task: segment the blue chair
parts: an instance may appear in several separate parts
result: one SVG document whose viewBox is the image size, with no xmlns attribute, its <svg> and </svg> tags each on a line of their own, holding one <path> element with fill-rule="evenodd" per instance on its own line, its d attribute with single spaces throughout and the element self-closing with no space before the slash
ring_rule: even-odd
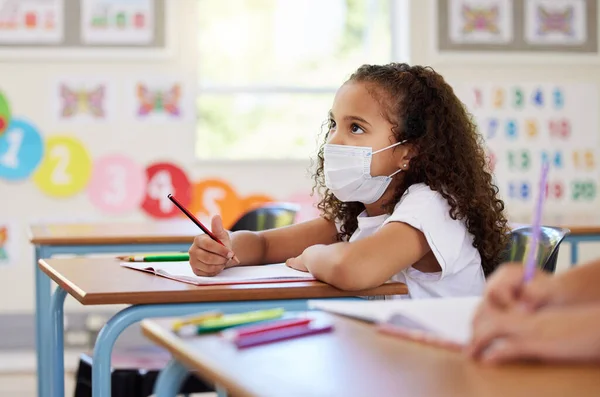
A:
<svg viewBox="0 0 600 397">
<path fill-rule="evenodd" d="M 292 225 L 295 221 L 296 215 L 299 210 L 299 206 L 291 203 L 269 203 L 249 211 L 238 219 L 231 228 L 231 231 L 247 230 L 254 231 L 259 231 Z"/>
<path fill-rule="evenodd" d="M 570 233 L 570 229 L 556 227 L 542 226 L 536 257 L 536 262 L 538 267 L 543 270 L 552 273 L 556 270 L 556 265 L 560 244 L 566 235 Z M 526 262 L 527 248 L 531 245 L 532 233 L 532 226 L 519 226 L 512 230 L 510 234 L 510 241 L 508 249 L 503 253 L 502 263 L 507 262 Z"/>
</svg>

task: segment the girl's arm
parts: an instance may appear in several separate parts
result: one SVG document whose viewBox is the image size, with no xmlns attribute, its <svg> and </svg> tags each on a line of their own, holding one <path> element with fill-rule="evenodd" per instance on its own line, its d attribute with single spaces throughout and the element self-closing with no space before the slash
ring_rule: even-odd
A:
<svg viewBox="0 0 600 397">
<path fill-rule="evenodd" d="M 399 222 L 391 222 L 372 235 L 351 243 L 346 242 L 327 245 L 317 245 L 309 247 L 299 256 L 291 259 L 287 262 L 288 266 L 301 270 L 308 270 L 318 279 L 344 290 L 360 290 L 377 287 L 387 281 L 398 272 L 413 265 L 431 251 L 423 233 L 407 224 Z"/>
<path fill-rule="evenodd" d="M 300 255 L 307 247 L 317 244 L 331 244 L 337 242 L 337 230 L 333 221 L 329 221 L 320 217 L 309 221 L 289 226 L 260 232 L 238 231 L 230 234 L 232 249 L 241 263 L 237 266 L 250 265 L 259 265 L 284 262 L 288 259 Z"/>
</svg>

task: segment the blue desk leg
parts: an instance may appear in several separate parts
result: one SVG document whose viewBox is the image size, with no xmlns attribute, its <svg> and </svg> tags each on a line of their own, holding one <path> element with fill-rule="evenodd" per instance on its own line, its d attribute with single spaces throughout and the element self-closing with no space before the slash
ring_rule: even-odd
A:
<svg viewBox="0 0 600 397">
<path fill-rule="evenodd" d="M 53 325 L 49 332 L 51 336 L 52 344 L 51 356 L 52 364 L 50 367 L 52 371 L 52 377 L 50 381 L 52 393 L 51 394 L 52 397 L 62 397 L 65 395 L 64 386 L 64 303 L 66 296 L 66 291 L 58 286 L 52 296 L 51 305 L 51 311 L 50 315 L 52 320 Z"/>
<path fill-rule="evenodd" d="M 574 239 L 574 240 L 571 241 L 571 266 L 575 266 L 578 262 L 578 241 Z"/>
<path fill-rule="evenodd" d="M 159 397 L 176 397 L 179 393 L 179 391 L 188 375 L 188 370 L 181 364 L 177 361 L 173 359 L 168 364 L 159 374 L 154 389 L 154 396 Z"/>
<path fill-rule="evenodd" d="M 44 335 L 49 330 L 50 318 L 49 304 L 51 295 L 51 286 L 49 277 L 41 271 L 38 265 L 38 260 L 47 256 L 43 247 L 35 247 L 35 261 L 34 265 L 35 279 L 36 306 L 35 311 L 36 343 L 37 367 L 37 378 L 38 396 L 43 397 L 49 397 L 51 389 L 50 381 L 51 379 L 51 368 L 52 364 L 49 360 L 50 350 L 50 345 Z"/>
<path fill-rule="evenodd" d="M 83 255 L 93 253 L 138 252 L 154 252 L 187 251 L 189 244 L 178 243 L 166 244 L 99 245 L 89 246 L 48 246 L 44 245 L 35 247 L 35 260 L 34 264 L 35 284 L 35 322 L 38 396 L 43 397 L 49 397 L 52 390 L 52 384 L 53 368 L 55 364 L 52 360 L 52 339 L 47 338 L 48 331 L 53 329 L 50 310 L 51 288 L 51 282 L 49 277 L 39 269 L 38 263 L 39 259 L 46 259 L 58 254 L 66 254 Z"/>
<path fill-rule="evenodd" d="M 227 391 L 221 386 L 219 385 L 215 385 L 215 388 L 217 393 L 217 397 L 227 397 L 228 395 Z"/>
</svg>

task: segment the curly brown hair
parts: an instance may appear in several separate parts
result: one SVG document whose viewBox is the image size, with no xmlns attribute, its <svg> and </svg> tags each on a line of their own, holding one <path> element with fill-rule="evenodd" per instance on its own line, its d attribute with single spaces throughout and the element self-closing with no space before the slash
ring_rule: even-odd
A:
<svg viewBox="0 0 600 397">
<path fill-rule="evenodd" d="M 493 182 L 482 139 L 471 116 L 443 78 L 430 67 L 413 66 L 403 63 L 393 63 L 386 65 L 362 65 L 347 81 L 365 83 L 370 93 L 381 104 L 382 114 L 393 126 L 392 131 L 397 141 L 407 140 L 416 149 L 408 170 L 403 172 L 404 178 L 395 190 L 392 199 L 384 204 L 384 209 L 390 214 L 409 186 L 422 182 L 441 194 L 449 202 L 451 219 L 464 220 L 467 228 L 473 237 L 473 246 L 479 251 L 485 276 L 489 275 L 498 265 L 508 244 L 507 221 L 503 213 L 504 203 L 498 197 L 498 188 Z M 341 202 L 325 187 L 324 168 L 324 145 L 329 137 L 327 133 L 318 153 L 317 167 L 313 177 L 315 184 L 312 191 L 318 190 L 322 198 L 318 207 L 324 217 L 341 223 L 341 231 L 338 235 L 338 241 L 347 241 L 357 228 L 357 217 L 366 207 L 360 202 Z"/>
</svg>

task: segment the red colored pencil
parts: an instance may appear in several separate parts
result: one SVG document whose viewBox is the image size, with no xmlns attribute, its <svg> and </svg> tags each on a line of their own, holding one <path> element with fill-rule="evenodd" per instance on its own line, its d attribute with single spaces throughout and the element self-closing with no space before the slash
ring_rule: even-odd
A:
<svg viewBox="0 0 600 397">
<path fill-rule="evenodd" d="M 272 321 L 232 329 L 223 333 L 223 337 L 234 339 L 274 330 L 287 328 L 296 326 L 307 325 L 312 321 L 308 318 L 296 318 L 294 319 L 288 319 Z"/>
</svg>

